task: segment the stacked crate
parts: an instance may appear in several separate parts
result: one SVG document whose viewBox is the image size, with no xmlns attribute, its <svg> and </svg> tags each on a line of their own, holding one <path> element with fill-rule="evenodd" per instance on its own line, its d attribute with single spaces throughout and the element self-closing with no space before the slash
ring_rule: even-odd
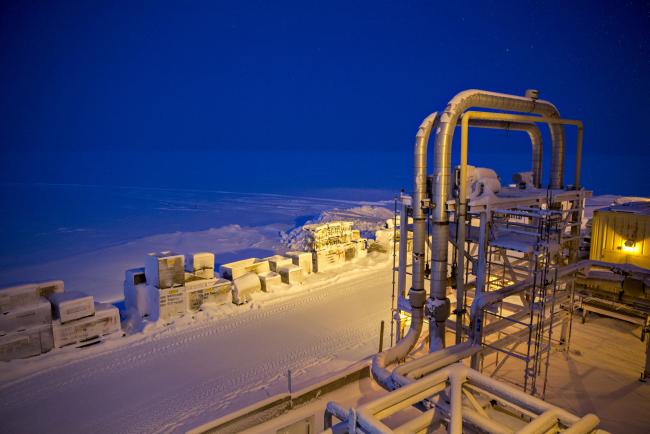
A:
<svg viewBox="0 0 650 434">
<path fill-rule="evenodd" d="M 63 292 L 63 281 L 51 281 L 46 283 L 21 285 L 0 290 L 0 360 L 5 361 L 33 356 L 49 351 L 53 348 L 52 327 L 52 314 L 50 302 L 45 298 L 51 294 Z"/>
<path fill-rule="evenodd" d="M 76 291 L 53 293 L 48 297 L 52 307 L 53 318 L 52 329 L 54 346 L 58 348 L 70 345 L 85 345 L 109 335 L 121 333 L 119 310 L 115 307 L 109 304 L 96 303 L 91 295 Z"/>
<path fill-rule="evenodd" d="M 154 302 L 158 301 L 154 307 L 152 316 L 154 320 L 159 319 L 167 319 L 182 315 L 186 312 L 185 283 L 185 269 L 184 271 L 185 260 L 184 255 L 178 254 L 168 251 L 157 253 L 151 253 L 146 256 L 145 261 L 145 275 L 147 284 L 152 288 Z"/>
<path fill-rule="evenodd" d="M 366 239 L 361 238 L 359 231 L 352 229 L 353 223 L 348 221 L 334 221 L 329 223 L 305 225 L 304 228 L 308 234 L 308 248 L 313 254 L 313 270 L 316 272 L 321 272 L 342 266 L 346 262 L 366 255 Z"/>
<path fill-rule="evenodd" d="M 168 251 L 157 253 L 150 253 L 145 260 L 145 267 L 127 270 L 125 276 L 124 288 L 126 309 L 142 318 L 148 318 L 154 321 L 161 320 L 169 320 L 193 312 L 199 311 L 205 303 L 221 304 L 232 302 L 232 282 L 221 278 L 214 271 L 214 254 L 206 252 L 190 254 L 186 256 Z"/>
<path fill-rule="evenodd" d="M 312 273 L 313 261 L 313 255 L 311 252 L 295 251 L 286 252 L 286 256 L 292 259 L 293 264 L 301 267 L 304 277 Z"/>
</svg>

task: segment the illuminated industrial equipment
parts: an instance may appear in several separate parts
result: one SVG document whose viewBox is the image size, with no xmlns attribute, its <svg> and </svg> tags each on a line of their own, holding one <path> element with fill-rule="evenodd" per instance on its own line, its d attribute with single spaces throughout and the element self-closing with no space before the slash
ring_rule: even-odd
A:
<svg viewBox="0 0 650 434">
<path fill-rule="evenodd" d="M 392 240 L 399 241 L 394 268 L 393 314 L 397 344 L 373 357 L 370 369 L 373 385 L 355 386 L 361 397 L 347 407 L 332 399 L 325 405 L 310 401 L 351 383 L 366 381 L 367 365 L 320 383 L 302 393 L 280 395 L 200 427 L 195 432 L 239 432 L 254 426 L 258 432 L 295 432 L 297 426 L 317 429 L 318 411 L 324 411 L 323 426 L 327 433 L 427 432 L 444 426 L 449 433 L 476 432 L 567 432 L 588 434 L 598 431 L 599 419 L 594 415 L 577 416 L 543 401 L 551 351 L 568 350 L 571 336 L 576 276 L 588 274 L 597 266 L 620 272 L 613 264 L 579 259 L 581 225 L 585 199 L 592 195 L 580 185 L 583 127 L 581 121 L 562 119 L 553 103 L 539 99 L 539 91 L 528 90 L 524 97 L 471 89 L 457 94 L 440 114 L 435 111 L 423 120 L 415 138 L 413 195 L 402 194 L 396 204 Z M 527 132 L 531 138 L 532 172 L 513 187 L 498 186 L 492 171 L 472 169 L 468 164 L 468 127 L 494 128 Z M 565 144 L 564 127 L 577 127 L 574 180 L 571 186 L 564 183 Z M 624 248 L 643 251 L 646 230 L 626 231 L 613 247 L 622 256 Z M 550 128 L 550 168 L 547 187 L 542 185 L 542 146 L 538 123 Z M 499 368 L 507 361 L 521 364 L 522 380 L 500 378 Z M 451 165 L 453 136 L 458 126 L 461 131 L 460 163 L 455 173 Z M 427 171 L 427 156 L 431 134 L 434 166 L 431 175 Z M 471 368 L 457 362 L 470 358 Z M 304 406 L 289 417 L 299 401 Z M 455 334 L 455 342 L 447 342 L 449 334 Z M 472 111 L 477 107 L 494 111 Z M 397 209 L 402 223 L 397 226 Z M 400 412 L 399 420 L 390 418 Z"/>
<path fill-rule="evenodd" d="M 624 204 L 614 205 L 607 208 L 596 210 L 593 215 L 590 254 L 589 259 L 621 264 L 632 264 L 643 268 L 650 269 L 650 202 L 630 202 Z"/>
</svg>

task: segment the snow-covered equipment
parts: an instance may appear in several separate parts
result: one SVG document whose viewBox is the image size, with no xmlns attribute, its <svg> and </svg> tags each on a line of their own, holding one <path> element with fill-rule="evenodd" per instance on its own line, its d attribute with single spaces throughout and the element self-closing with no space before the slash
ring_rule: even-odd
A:
<svg viewBox="0 0 650 434">
<path fill-rule="evenodd" d="M 261 283 L 261 290 L 265 292 L 272 292 L 273 288 L 279 286 L 282 282 L 281 275 L 275 272 L 271 271 L 270 272 L 264 273 L 258 275 Z"/>
<path fill-rule="evenodd" d="M 8 333 L 4 335 L 0 336 L 0 361 L 7 361 L 34 356 L 50 351 L 53 347 L 52 325 L 48 324 L 46 325 L 39 325 L 31 326 L 23 330 Z"/>
<path fill-rule="evenodd" d="M 187 311 L 185 286 L 179 286 L 172 288 L 160 289 L 157 291 L 158 301 L 158 306 L 159 310 L 158 315 L 152 315 L 152 319 L 157 320 L 166 320 L 184 315 Z"/>
<path fill-rule="evenodd" d="M 590 259 L 608 262 L 634 265 L 650 270 L 650 202 L 636 201 L 612 206 L 597 210 L 593 213 L 590 253 Z"/>
<path fill-rule="evenodd" d="M 302 269 L 300 266 L 293 264 L 289 264 L 280 268 L 278 271 L 281 277 L 282 282 L 289 284 L 297 284 L 302 283 L 303 279 L 303 274 Z"/>
<path fill-rule="evenodd" d="M 358 258 L 362 258 L 366 256 L 367 256 L 368 250 L 368 244 L 367 239 L 361 238 L 360 239 L 354 240 L 353 239 L 353 243 L 355 247 L 355 257 Z"/>
<path fill-rule="evenodd" d="M 15 308 L 32 304 L 38 303 L 41 297 L 46 297 L 53 293 L 59 293 L 64 291 L 64 283 L 60 280 L 56 280 L 39 283 L 27 284 L 0 289 L 0 313 L 4 313 L 9 312 Z"/>
<path fill-rule="evenodd" d="M 194 275 L 197 277 L 208 279 L 214 278 L 214 254 L 210 252 L 201 252 L 187 255 L 186 254 L 185 271 Z"/>
<path fill-rule="evenodd" d="M 307 250 L 313 252 L 313 268 L 315 272 L 320 272 L 343 265 L 344 263 L 357 257 L 357 247 L 356 242 L 364 239 L 360 237 L 360 233 L 352 228 L 354 222 L 346 221 L 331 221 L 331 222 L 320 224 L 310 224 L 303 227 L 307 234 Z"/>
<path fill-rule="evenodd" d="M 145 268 L 136 268 L 125 271 L 125 277 L 124 286 L 125 306 L 128 311 L 135 313 L 141 318 L 152 316 L 155 312 L 157 316 L 159 302 L 158 289 L 146 284 Z"/>
<path fill-rule="evenodd" d="M 512 179 L 513 183 L 519 188 L 524 189 L 530 188 L 534 188 L 534 184 L 533 173 L 531 170 L 526 172 L 518 172 L 513 174 Z"/>
<path fill-rule="evenodd" d="M 220 278 L 215 280 L 215 282 L 213 286 L 203 290 L 204 303 L 224 304 L 232 302 L 232 282 L 226 279 Z"/>
<path fill-rule="evenodd" d="M 205 279 L 192 276 L 185 281 L 185 290 L 186 310 L 191 312 L 194 311 L 198 311 L 201 307 L 204 301 L 204 292 L 209 291 L 216 283 L 217 279 L 215 278 Z"/>
<path fill-rule="evenodd" d="M 269 262 L 270 271 L 277 272 L 279 268 L 293 263 L 292 258 L 280 255 L 276 255 L 269 257 L 263 258 Z"/>
<path fill-rule="evenodd" d="M 147 283 L 161 289 L 171 288 L 177 286 L 182 286 L 184 283 L 184 256 L 180 254 L 176 254 L 169 251 L 165 251 L 158 253 L 149 253 L 145 259 L 145 272 Z"/>
<path fill-rule="evenodd" d="M 486 197 L 493 196 L 501 190 L 501 185 L 498 176 L 494 170 L 489 168 L 483 168 L 467 165 L 467 195 L 466 199 L 476 199 L 480 197 Z M 460 169 L 460 165 L 456 169 L 456 185 L 459 185 Z"/>
<path fill-rule="evenodd" d="M 0 334 L 6 334 L 10 332 L 25 330 L 37 326 L 50 326 L 52 321 L 52 312 L 50 302 L 42 296 L 37 302 L 29 305 L 16 307 L 9 312 L 0 315 Z"/>
<path fill-rule="evenodd" d="M 121 331 L 119 309 L 109 304 L 95 303 L 95 315 L 64 323 L 58 320 L 53 321 L 52 326 L 52 330 L 54 342 L 54 346 L 58 348 L 68 345 L 75 344 L 85 344 L 92 340 Z"/>
<path fill-rule="evenodd" d="M 221 277 L 231 280 L 234 280 L 248 273 L 253 273 L 258 274 L 270 271 L 270 266 L 268 260 L 253 258 L 250 258 L 241 260 L 221 265 L 219 270 Z"/>
<path fill-rule="evenodd" d="M 286 252 L 286 256 L 292 259 L 293 264 L 300 266 L 304 275 L 308 275 L 312 273 L 313 261 L 313 254 L 310 252 L 294 251 Z"/>
<path fill-rule="evenodd" d="M 259 277 L 256 273 L 250 272 L 234 279 L 233 283 L 232 300 L 233 303 L 238 305 L 246 303 L 252 299 L 251 294 L 261 290 L 261 282 Z"/>
<path fill-rule="evenodd" d="M 68 292 L 57 293 L 50 295 L 49 299 L 51 303 L 54 319 L 58 319 L 62 323 L 64 323 L 93 315 L 95 307 L 93 296 L 77 291 L 66 291 Z"/>
</svg>

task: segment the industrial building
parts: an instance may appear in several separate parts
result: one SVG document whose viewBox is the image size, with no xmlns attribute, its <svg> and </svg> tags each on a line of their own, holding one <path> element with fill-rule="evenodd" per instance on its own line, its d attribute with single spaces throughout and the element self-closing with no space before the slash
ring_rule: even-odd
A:
<svg viewBox="0 0 650 434">
<path fill-rule="evenodd" d="M 647 206 L 629 204 L 627 213 L 616 207 L 596 213 L 590 258 L 581 258 L 581 227 L 585 201 L 592 193 L 581 185 L 583 122 L 562 118 L 554 104 L 539 98 L 539 92 L 530 89 L 522 96 L 467 89 L 451 99 L 443 111 L 431 113 L 422 121 L 415 138 L 412 194 L 399 197 L 400 225 L 395 227 L 396 257 L 391 347 L 376 354 L 369 363 L 361 361 L 346 372 L 299 391 L 292 390 L 195 428 L 192 433 L 217 432 L 293 433 L 319 432 L 336 433 L 446 432 L 537 433 L 554 432 L 583 433 L 602 432 L 597 414 L 575 414 L 544 400 L 550 379 L 552 353 L 570 351 L 574 313 L 584 308 L 587 289 L 591 300 L 611 302 L 606 290 L 597 287 L 603 273 L 619 276 L 633 289 L 614 294 L 618 305 L 639 310 L 646 306 L 645 285 L 650 275 L 647 259 Z M 512 186 L 503 186 L 492 170 L 469 166 L 469 128 L 486 128 L 525 132 L 530 139 L 530 172 L 514 173 Z M 454 168 L 451 163 L 453 138 L 456 131 L 460 134 L 460 163 Z M 564 175 L 569 145 L 576 157 L 571 181 Z M 543 146 L 538 124 L 548 126 L 551 143 Z M 565 128 L 576 128 L 576 143 L 566 143 Z M 542 176 L 543 154 L 550 155 L 548 175 Z M 505 362 L 515 374 L 504 379 L 500 370 Z M 434 168 L 429 173 L 426 160 L 431 148 Z M 642 381 L 650 370 L 648 354 Z"/>
</svg>

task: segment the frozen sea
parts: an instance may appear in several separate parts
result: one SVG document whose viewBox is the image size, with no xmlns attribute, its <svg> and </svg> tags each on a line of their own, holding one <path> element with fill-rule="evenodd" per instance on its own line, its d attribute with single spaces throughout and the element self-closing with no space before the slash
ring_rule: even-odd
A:
<svg viewBox="0 0 650 434">
<path fill-rule="evenodd" d="M 69 288 L 90 292 L 102 301 L 115 301 L 121 298 L 123 270 L 140 266 L 147 252 L 171 249 L 186 253 L 199 250 L 215 251 L 217 264 L 252 256 L 270 256 L 279 246 L 279 234 L 318 216 L 323 211 L 334 208 L 347 208 L 367 204 L 392 206 L 391 192 L 378 190 L 340 189 L 303 191 L 301 196 L 297 195 L 140 187 L 120 187 L 65 184 L 2 184 L 2 203 L 11 204 L 0 215 L 0 286 L 36 280 L 63 279 Z"/>
</svg>

